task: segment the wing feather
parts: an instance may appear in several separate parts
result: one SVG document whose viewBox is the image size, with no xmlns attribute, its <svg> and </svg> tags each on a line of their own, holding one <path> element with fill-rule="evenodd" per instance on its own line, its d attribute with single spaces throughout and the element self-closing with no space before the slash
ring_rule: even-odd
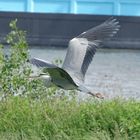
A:
<svg viewBox="0 0 140 140">
<path fill-rule="evenodd" d="M 38 67 L 52 68 L 56 68 L 57 66 L 48 61 L 43 60 L 38 58 L 31 58 L 29 61 L 30 63 L 37 66 Z"/>
<path fill-rule="evenodd" d="M 119 22 L 116 21 L 116 19 L 109 18 L 109 19 L 100 25 L 97 26 L 90 29 L 85 32 L 84 32 L 77 37 L 80 38 L 86 38 L 90 41 L 98 40 L 102 40 L 102 41 L 106 39 L 108 39 L 114 35 L 115 34 L 116 34 L 120 27 Z"/>
<path fill-rule="evenodd" d="M 120 27 L 119 22 L 114 19 L 111 18 L 109 19 L 100 25 L 97 26 L 90 29 L 85 32 L 84 32 L 75 38 L 71 40 L 70 40 L 66 56 L 62 67 L 71 75 L 72 75 L 82 81 L 84 81 L 85 74 L 88 68 L 88 67 L 92 60 L 97 48 L 101 46 L 103 41 L 107 40 L 105 39 L 109 39 L 112 37 L 116 34 Z"/>
</svg>

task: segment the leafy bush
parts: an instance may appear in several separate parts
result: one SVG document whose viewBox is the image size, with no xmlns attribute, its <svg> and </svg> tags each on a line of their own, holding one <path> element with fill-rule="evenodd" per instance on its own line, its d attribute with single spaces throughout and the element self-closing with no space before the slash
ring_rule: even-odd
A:
<svg viewBox="0 0 140 140">
<path fill-rule="evenodd" d="M 28 47 L 28 45 L 26 39 L 26 32 L 19 29 L 16 24 L 17 24 L 17 20 L 12 20 L 9 25 L 11 29 L 11 31 L 6 37 L 6 41 L 9 47 L 8 54 L 5 54 L 4 51 L 7 46 L 6 47 L 1 44 L 0 47 L 0 70 L 1 68 L 0 75 L 0 95 L 2 99 L 15 95 L 26 96 L 34 97 L 35 98 L 40 96 L 40 94 L 44 93 L 47 91 L 43 84 L 40 80 L 29 80 L 29 77 L 32 72 L 30 64 L 27 62 L 29 58 Z"/>
<path fill-rule="evenodd" d="M 25 37 L 25 32 L 21 30 L 18 29 L 16 25 L 17 20 L 15 20 L 10 23 L 11 31 L 7 36 L 6 39 L 6 43 L 7 41 L 9 48 L 10 46 L 9 53 L 9 54 L 4 55 L 4 49 L 5 49 L 3 45 L 1 45 L 0 61 L 1 62 L 0 65 L 1 69 L 0 74 L 0 82 L 1 90 L 0 88 L 1 95 L 6 97 L 10 95 L 16 94 L 20 94 L 20 92 L 24 93 L 26 89 L 25 85 L 27 81 L 27 77 L 30 75 L 31 71 L 31 70 L 27 64 L 26 64 L 28 57 L 28 50 L 27 45 L 28 47 Z"/>
</svg>

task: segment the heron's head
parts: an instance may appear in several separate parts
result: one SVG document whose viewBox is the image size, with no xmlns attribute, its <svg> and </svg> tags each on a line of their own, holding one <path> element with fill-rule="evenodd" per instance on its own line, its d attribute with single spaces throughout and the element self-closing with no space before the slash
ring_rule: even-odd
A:
<svg viewBox="0 0 140 140">
<path fill-rule="evenodd" d="M 51 77 L 45 73 L 41 73 L 38 75 L 33 75 L 28 78 L 35 79 L 45 79 L 43 80 L 48 79 Z"/>
<path fill-rule="evenodd" d="M 39 74 L 39 78 L 46 80 L 44 79 L 50 79 L 50 76 L 45 73 L 41 73 Z"/>
<path fill-rule="evenodd" d="M 30 80 L 37 79 L 42 80 L 45 86 L 48 87 L 50 86 L 52 81 L 50 76 L 45 73 L 40 73 L 42 74 L 31 76 L 29 78 Z"/>
</svg>

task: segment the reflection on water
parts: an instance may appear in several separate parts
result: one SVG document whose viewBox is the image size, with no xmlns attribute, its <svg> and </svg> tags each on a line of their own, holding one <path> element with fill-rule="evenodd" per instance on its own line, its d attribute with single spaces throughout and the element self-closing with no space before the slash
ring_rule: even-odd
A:
<svg viewBox="0 0 140 140">
<path fill-rule="evenodd" d="M 116 50 L 112 49 L 102 49 L 97 51 L 92 63 L 91 64 L 87 72 L 85 79 L 85 83 L 88 88 L 95 92 L 99 92 L 104 94 L 109 98 L 113 97 L 120 96 L 127 98 L 129 97 L 134 98 L 140 98 L 140 50 L 128 50 L 118 49 Z M 66 53 L 66 49 L 48 48 L 44 48 L 38 49 L 40 48 L 32 48 L 31 47 L 30 52 L 31 57 L 38 57 L 43 59 L 52 61 L 55 59 L 64 59 Z"/>
</svg>

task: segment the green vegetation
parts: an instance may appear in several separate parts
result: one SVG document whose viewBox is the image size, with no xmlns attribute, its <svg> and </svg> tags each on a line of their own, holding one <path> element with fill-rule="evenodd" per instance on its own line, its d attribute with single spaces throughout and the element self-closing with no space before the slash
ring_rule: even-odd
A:
<svg viewBox="0 0 140 140">
<path fill-rule="evenodd" d="M 48 100 L 42 100 L 34 101 L 27 98 L 23 98 L 16 96 L 18 97 L 11 97 L 8 101 L 0 102 L 0 138 L 5 140 L 18 140 L 22 139 L 29 140 L 112 140 L 110 139 L 119 140 L 140 140 L 140 104 L 134 101 L 130 101 L 118 100 L 98 102 L 99 101 L 91 101 L 78 103 L 76 100 L 63 100 L 59 98 Z"/>
<path fill-rule="evenodd" d="M 32 72 L 30 64 L 28 62 L 29 56 L 28 49 L 28 45 L 26 39 L 26 32 L 19 29 L 16 24 L 17 24 L 17 20 L 13 20 L 9 25 L 11 29 L 11 31 L 5 38 L 6 41 L 9 47 L 10 48 L 6 51 L 9 53 L 5 54 L 4 51 L 8 47 L 1 44 L 0 47 L 0 93 L 0 99 L 4 100 L 9 98 L 14 95 L 18 95 L 31 98 L 41 98 L 40 96 L 41 94 L 44 98 L 44 95 L 48 95 L 48 90 L 43 86 L 43 82 L 39 80 L 31 80 L 29 79 L 29 75 L 33 73 Z"/>
<path fill-rule="evenodd" d="M 16 23 L 18 22 L 15 20 L 10 23 L 11 31 L 6 38 L 8 45 L 9 43 L 10 51 L 7 57 L 4 53 L 5 46 L 0 45 L 0 110 L 0 140 L 140 140 L 140 101 L 130 100 L 116 99 L 104 101 L 105 100 L 97 100 L 93 98 L 82 101 L 77 101 L 76 93 L 72 92 L 65 92 L 56 88 L 57 87 L 46 88 L 41 80 L 29 80 L 29 75 L 32 74 L 31 66 L 27 62 L 29 58 L 28 49 L 28 45 L 25 36 L 25 32 L 17 28 Z M 56 63 L 60 63 L 58 60 Z"/>
</svg>

